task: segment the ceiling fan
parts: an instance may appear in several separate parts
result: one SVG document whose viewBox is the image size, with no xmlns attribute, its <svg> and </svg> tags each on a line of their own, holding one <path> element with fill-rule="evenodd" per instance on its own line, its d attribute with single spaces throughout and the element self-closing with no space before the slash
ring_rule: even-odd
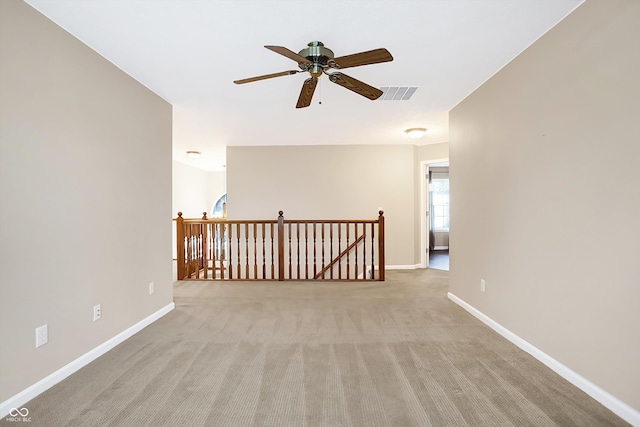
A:
<svg viewBox="0 0 640 427">
<path fill-rule="evenodd" d="M 310 105 L 318 80 L 323 73 L 327 75 L 330 81 L 369 99 L 374 100 L 381 96 L 383 92 L 378 89 L 336 70 L 365 65 L 392 61 L 393 57 L 386 49 L 382 48 L 334 58 L 334 52 L 325 47 L 321 41 L 311 41 L 306 48 L 297 53 L 280 46 L 264 46 L 264 47 L 284 56 L 297 62 L 300 70 L 292 70 L 233 81 L 237 84 L 241 84 L 304 72 L 308 72 L 311 77 L 305 80 L 295 108 L 304 108 Z"/>
</svg>

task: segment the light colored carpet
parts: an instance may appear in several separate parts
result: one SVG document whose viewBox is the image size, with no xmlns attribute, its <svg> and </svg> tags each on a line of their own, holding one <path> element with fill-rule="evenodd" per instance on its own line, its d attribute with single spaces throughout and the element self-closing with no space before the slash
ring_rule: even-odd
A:
<svg viewBox="0 0 640 427">
<path fill-rule="evenodd" d="M 364 283 L 234 283 L 182 282 L 175 285 L 175 310 L 29 403 L 32 426 L 415 426 L 619 426 L 628 424 L 525 353 L 502 338 L 446 298 L 448 273 L 436 270 L 388 271 L 386 282 Z"/>
</svg>

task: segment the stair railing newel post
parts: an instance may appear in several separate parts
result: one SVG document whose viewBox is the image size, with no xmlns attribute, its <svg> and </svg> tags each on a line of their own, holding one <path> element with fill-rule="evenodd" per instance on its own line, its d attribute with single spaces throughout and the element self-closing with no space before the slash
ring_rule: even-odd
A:
<svg viewBox="0 0 640 427">
<path fill-rule="evenodd" d="M 283 211 L 279 211 L 277 233 L 278 231 L 278 281 L 285 281 L 284 251 L 284 222 Z"/>
<path fill-rule="evenodd" d="M 384 242 L 385 238 L 384 233 L 384 213 L 381 209 L 379 212 L 378 227 L 378 252 L 379 274 L 379 280 L 384 282 L 385 278 L 385 247 Z"/>
<path fill-rule="evenodd" d="M 185 237 L 183 219 L 182 212 L 178 212 L 178 216 L 176 219 L 176 226 L 177 236 L 176 240 L 177 250 L 176 254 L 177 260 L 177 280 L 183 280 L 185 276 L 185 264 L 184 241 Z"/>
</svg>

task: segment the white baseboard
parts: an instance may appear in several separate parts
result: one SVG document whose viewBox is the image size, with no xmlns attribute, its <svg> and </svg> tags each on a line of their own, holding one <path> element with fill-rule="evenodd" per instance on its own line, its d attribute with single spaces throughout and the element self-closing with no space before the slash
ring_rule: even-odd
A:
<svg viewBox="0 0 640 427">
<path fill-rule="evenodd" d="M 413 265 L 387 265 L 385 266 L 386 270 L 399 270 L 412 269 L 416 269 L 421 268 L 421 264 L 415 264 Z"/>
<path fill-rule="evenodd" d="M 449 246 L 434 246 L 434 250 L 448 250 L 449 248 Z"/>
<path fill-rule="evenodd" d="M 0 417 L 4 417 L 9 414 L 12 408 L 20 408 L 26 403 L 96 359 L 149 325 L 165 315 L 175 308 L 175 303 L 172 302 L 159 310 L 100 345 L 59 369 L 26 389 L 5 401 L 0 404 Z"/>
<path fill-rule="evenodd" d="M 416 265 L 385 265 L 385 270 L 399 270 L 416 269 L 421 268 L 423 267 L 419 264 L 414 264 Z M 371 271 L 371 267 L 369 265 L 366 270 L 366 274 L 369 276 Z M 363 279 L 364 277 L 364 273 L 360 273 L 358 277 L 358 279 Z M 378 270 L 378 266 L 375 266 L 375 269 Z"/>
<path fill-rule="evenodd" d="M 545 353 L 539 349 L 502 326 L 475 308 L 453 294 L 449 292 L 448 297 L 450 300 L 457 304 L 505 338 L 544 364 L 565 379 L 583 391 L 624 420 L 633 426 L 640 427 L 640 412 L 620 400 Z"/>
</svg>

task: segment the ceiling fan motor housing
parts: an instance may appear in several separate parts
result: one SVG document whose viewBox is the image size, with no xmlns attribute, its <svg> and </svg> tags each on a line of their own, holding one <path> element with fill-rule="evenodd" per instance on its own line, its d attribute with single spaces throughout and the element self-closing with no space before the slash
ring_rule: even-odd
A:
<svg viewBox="0 0 640 427">
<path fill-rule="evenodd" d="M 323 69 L 328 63 L 334 59 L 334 55 L 333 51 L 325 47 L 323 43 L 319 41 L 313 41 L 308 43 L 308 47 L 300 51 L 298 54 L 314 63 L 310 67 L 308 64 L 305 68 L 303 64 L 299 64 L 302 69 L 305 69 L 313 75 L 317 77 L 321 74 Z"/>
</svg>

